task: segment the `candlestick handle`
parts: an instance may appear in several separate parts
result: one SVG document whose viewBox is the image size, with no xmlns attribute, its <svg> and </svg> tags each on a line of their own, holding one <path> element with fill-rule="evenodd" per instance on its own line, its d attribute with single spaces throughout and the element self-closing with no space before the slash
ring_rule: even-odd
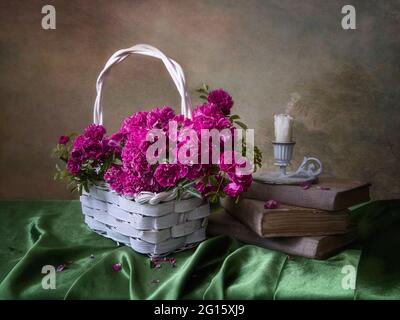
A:
<svg viewBox="0 0 400 320">
<path fill-rule="evenodd" d="M 322 172 L 323 168 L 322 164 L 320 160 L 314 157 L 304 157 L 303 161 L 302 162 L 294 173 L 289 175 L 291 177 L 315 177 L 319 176 Z"/>
<path fill-rule="evenodd" d="M 282 142 L 273 142 L 275 165 L 279 167 L 279 172 L 262 172 L 253 174 L 253 178 L 257 181 L 272 184 L 282 184 L 297 185 L 300 183 L 313 181 L 321 174 L 323 169 L 321 161 L 319 159 L 312 157 L 304 157 L 303 161 L 295 172 L 287 172 L 287 168 L 290 164 L 292 157 L 295 142 L 284 143 Z"/>
</svg>

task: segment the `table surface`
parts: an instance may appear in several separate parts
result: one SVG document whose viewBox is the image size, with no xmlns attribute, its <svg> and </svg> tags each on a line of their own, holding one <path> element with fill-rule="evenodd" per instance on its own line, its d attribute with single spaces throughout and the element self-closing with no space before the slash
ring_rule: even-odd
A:
<svg viewBox="0 0 400 320">
<path fill-rule="evenodd" d="M 400 293 L 400 231 L 400 200 L 387 200 L 370 203 L 352 210 L 352 217 L 359 225 L 359 242 L 326 260 L 316 260 L 290 256 L 275 251 L 244 244 L 230 237 L 221 236 L 208 239 L 195 248 L 174 254 L 176 266 L 164 261 L 159 268 L 151 268 L 149 258 L 92 232 L 83 222 L 79 201 L 0 201 L 0 299 L 400 299 Z M 65 270 L 58 272 L 48 271 L 61 265 L 65 265 Z M 119 272 L 113 269 L 114 263 L 122 263 L 122 268 Z M 48 288 L 54 284 L 55 288 Z"/>
</svg>

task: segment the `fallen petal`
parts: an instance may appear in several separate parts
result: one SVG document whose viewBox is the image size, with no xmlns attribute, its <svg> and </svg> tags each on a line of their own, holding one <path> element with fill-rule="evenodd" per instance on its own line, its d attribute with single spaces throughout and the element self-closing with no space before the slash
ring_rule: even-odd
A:
<svg viewBox="0 0 400 320">
<path fill-rule="evenodd" d="M 307 181 L 305 182 L 301 182 L 299 185 L 302 189 L 306 190 L 310 188 L 312 184 L 311 182 Z"/>
<path fill-rule="evenodd" d="M 122 267 L 121 263 L 114 263 L 112 267 L 114 271 L 119 271 L 123 268 Z"/>
<path fill-rule="evenodd" d="M 278 208 L 279 204 L 278 201 L 274 200 L 269 200 L 264 204 L 264 208 L 267 209 L 274 209 Z"/>
<path fill-rule="evenodd" d="M 61 272 L 64 271 L 66 266 L 64 265 L 66 264 L 62 264 L 58 266 L 56 270 L 57 272 Z"/>
</svg>

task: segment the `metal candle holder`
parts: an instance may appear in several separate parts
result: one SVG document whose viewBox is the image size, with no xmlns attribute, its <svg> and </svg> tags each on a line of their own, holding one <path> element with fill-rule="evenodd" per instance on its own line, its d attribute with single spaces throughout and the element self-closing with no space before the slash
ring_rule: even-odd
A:
<svg viewBox="0 0 400 320">
<path fill-rule="evenodd" d="M 282 143 L 276 142 L 272 142 L 273 144 L 274 157 L 275 161 L 274 165 L 279 166 L 280 170 L 280 174 L 283 176 L 287 176 L 286 170 L 287 166 L 289 166 L 292 159 L 295 142 Z"/>
<path fill-rule="evenodd" d="M 304 182 L 310 182 L 316 180 L 318 176 L 322 173 L 322 164 L 320 160 L 314 157 L 305 157 L 296 171 L 292 172 L 287 172 L 287 167 L 290 166 L 293 155 L 294 146 L 297 142 L 272 142 L 273 146 L 275 165 L 279 167 L 279 172 L 263 172 L 254 174 L 254 179 L 261 182 L 272 184 L 298 184 Z"/>
</svg>

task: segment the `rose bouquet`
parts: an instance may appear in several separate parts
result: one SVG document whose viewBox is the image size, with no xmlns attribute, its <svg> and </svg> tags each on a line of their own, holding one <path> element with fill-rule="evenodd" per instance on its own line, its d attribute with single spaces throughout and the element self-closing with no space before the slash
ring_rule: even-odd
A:
<svg viewBox="0 0 400 320">
<path fill-rule="evenodd" d="M 205 102 L 193 109 L 187 89 L 185 76 L 179 64 L 156 48 L 146 44 L 141 44 L 116 51 L 107 61 L 96 81 L 96 97 L 93 110 L 93 122 L 79 135 L 61 136 L 53 154 L 62 161 L 63 166 L 57 166 L 56 179 L 67 179 L 70 188 L 79 192 L 85 222 L 89 228 L 105 237 L 132 247 L 135 251 L 153 256 L 159 256 L 194 246 L 205 239 L 208 218 L 210 211 L 209 202 L 217 202 L 221 196 L 237 197 L 251 185 L 253 172 L 261 163 L 261 154 L 254 144 L 254 133 L 241 122 L 239 115 L 231 115 L 233 99 L 226 91 L 219 89 L 210 91 L 206 85 L 199 89 L 200 97 Z M 167 106 L 159 107 L 147 112 L 138 112 L 124 119 L 119 131 L 108 135 L 103 125 L 103 108 L 101 99 L 104 82 L 112 67 L 133 54 L 138 54 L 160 59 L 171 77 L 181 98 L 180 114 L 175 114 L 174 110 Z"/>
<path fill-rule="evenodd" d="M 261 154 L 258 148 L 236 138 L 240 130 L 247 128 L 238 115 L 230 115 L 233 104 L 232 98 L 223 88 L 210 91 L 207 85 L 198 90 L 204 103 L 196 107 L 190 119 L 176 114 L 173 109 L 167 106 L 155 108 L 148 112 L 138 112 L 124 119 L 119 130 L 111 135 L 106 135 L 106 129 L 101 125 L 91 124 L 79 135 L 61 136 L 53 154 L 63 161 L 65 167 L 56 166 L 55 179 L 67 179 L 69 188 L 74 191 L 88 191 L 90 186 L 104 180 L 111 189 L 127 198 L 133 198 L 143 192 L 157 193 L 177 189 L 178 197 L 184 194 L 207 199 L 216 203 L 220 197 L 230 196 L 236 198 L 249 187 L 252 181 L 252 174 L 261 164 Z M 244 156 L 252 148 L 251 158 Z M 240 145 L 239 150 L 235 149 L 235 145 Z"/>
</svg>

